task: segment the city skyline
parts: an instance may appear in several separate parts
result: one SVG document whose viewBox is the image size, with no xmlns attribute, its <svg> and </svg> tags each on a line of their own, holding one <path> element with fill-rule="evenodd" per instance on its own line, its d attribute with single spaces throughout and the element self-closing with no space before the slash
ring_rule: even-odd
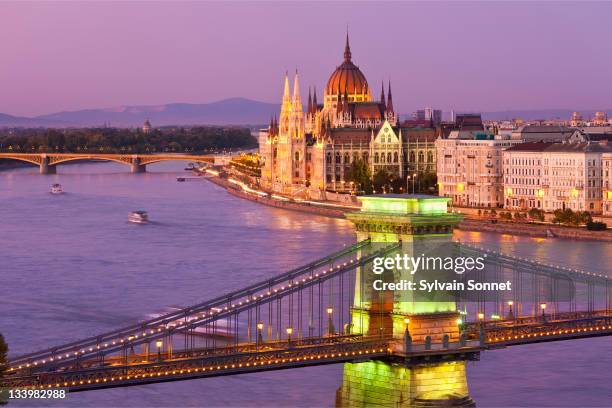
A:
<svg viewBox="0 0 612 408">
<path fill-rule="evenodd" d="M 299 69 L 303 100 L 310 85 L 322 93 L 326 79 L 341 59 L 347 25 L 350 33 L 354 61 L 368 77 L 373 95 L 378 96 L 381 81 L 392 81 L 397 111 L 404 114 L 427 105 L 450 111 L 492 111 L 522 109 L 554 109 L 601 110 L 611 108 L 604 84 L 612 60 L 601 52 L 599 39 L 608 38 L 611 29 L 603 22 L 612 5 L 595 3 L 586 9 L 577 3 L 495 4 L 442 2 L 433 4 L 411 3 L 360 4 L 196 3 L 130 3 L 105 5 L 101 3 L 74 4 L 66 3 L 3 3 L 0 7 L 4 20 L 0 34 L 13 40 L 6 45 L 5 58 L 10 62 L 0 74 L 0 87 L 7 97 L 0 100 L 0 112 L 13 115 L 34 116 L 60 111 L 133 105 L 156 105 L 176 102 L 206 103 L 237 96 L 272 103 L 281 96 L 283 72 Z"/>
</svg>

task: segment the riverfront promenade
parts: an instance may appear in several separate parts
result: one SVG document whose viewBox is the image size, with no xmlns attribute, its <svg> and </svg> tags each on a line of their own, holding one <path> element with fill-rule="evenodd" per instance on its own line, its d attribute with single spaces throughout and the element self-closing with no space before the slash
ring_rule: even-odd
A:
<svg viewBox="0 0 612 408">
<path fill-rule="evenodd" d="M 337 202 L 296 199 L 276 194 L 269 194 L 250 187 L 243 183 L 233 179 L 220 177 L 217 172 L 208 173 L 208 180 L 224 188 L 232 195 L 268 206 L 309 213 L 336 218 L 345 218 L 346 214 L 360 210 L 358 205 L 348 205 Z M 552 224 L 530 223 L 498 220 L 494 223 L 489 219 L 469 215 L 457 226 L 460 230 L 484 232 L 488 232 L 546 238 L 553 237 L 572 239 L 595 240 L 612 242 L 612 230 L 600 231 L 590 231 L 583 227 L 571 227 Z M 463 213 L 472 209 L 458 209 L 457 211 Z"/>
</svg>

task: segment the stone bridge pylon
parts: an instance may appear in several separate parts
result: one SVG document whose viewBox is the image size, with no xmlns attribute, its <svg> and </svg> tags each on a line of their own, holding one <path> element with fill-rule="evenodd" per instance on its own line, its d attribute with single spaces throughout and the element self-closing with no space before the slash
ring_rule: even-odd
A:
<svg viewBox="0 0 612 408">
<path fill-rule="evenodd" d="M 449 356 L 440 360 L 409 362 L 368 361 L 357 363 L 345 363 L 342 386 L 337 390 L 336 405 L 342 407 L 388 406 L 393 407 L 434 406 L 475 406 L 468 392 L 465 359 Z M 373 281 L 377 279 L 387 282 L 397 282 L 415 279 L 406 271 L 386 271 L 382 274 L 374 274 L 371 264 L 358 268 L 355 283 L 354 304 L 352 310 L 352 332 L 372 336 L 392 336 L 405 343 L 407 334 L 413 344 L 459 342 L 460 332 L 458 322 L 459 315 L 454 301 L 447 298 L 420 299 L 410 293 L 405 292 L 373 289 Z M 369 238 L 373 244 L 386 245 L 395 242 L 402 242 L 398 255 L 418 256 L 425 253 L 447 256 L 452 249 L 452 231 L 462 217 L 447 212 L 447 198 L 409 195 L 361 196 L 362 208 L 360 212 L 346 214 L 355 225 L 358 242 Z"/>
</svg>

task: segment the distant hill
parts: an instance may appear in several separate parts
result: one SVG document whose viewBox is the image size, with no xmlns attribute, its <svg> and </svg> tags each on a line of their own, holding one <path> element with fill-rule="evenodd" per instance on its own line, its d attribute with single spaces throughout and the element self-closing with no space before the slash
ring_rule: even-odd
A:
<svg viewBox="0 0 612 408">
<path fill-rule="evenodd" d="M 141 126 L 145 120 L 149 119 L 153 126 L 182 125 L 260 125 L 267 124 L 271 115 L 278 115 L 280 108 L 279 104 L 263 102 L 241 98 L 232 98 L 203 104 L 176 103 L 157 105 L 123 106 L 113 108 L 91 109 L 59 112 L 30 118 L 9 115 L 0 113 L 0 127 L 88 127 L 101 126 L 106 124 L 115 127 L 130 127 Z M 558 118 L 569 119 L 572 113 L 572 109 L 544 109 L 540 110 L 517 110 L 482 112 L 483 120 L 499 120 L 521 118 L 525 120 L 548 119 Z M 595 110 L 580 110 L 585 119 L 593 116 Z M 408 119 L 411 115 L 401 115 L 402 119 Z M 450 113 L 444 112 L 444 118 L 450 117 Z M 607 109 L 608 116 L 612 116 L 612 110 Z"/>
<path fill-rule="evenodd" d="M 103 109 L 91 109 L 56 113 L 40 116 L 36 119 L 66 122 L 73 126 L 99 126 L 107 123 L 111 126 L 122 127 L 141 126 L 145 120 L 149 119 L 153 126 L 176 125 L 242 125 L 267 123 L 272 114 L 278 114 L 280 105 L 241 98 L 233 98 L 205 104 L 176 103 L 160 105 L 125 106 Z"/>
<path fill-rule="evenodd" d="M 0 127 L 47 127 L 66 126 L 61 122 L 54 120 L 43 119 L 37 118 L 32 118 L 16 116 L 0 113 Z"/>
</svg>

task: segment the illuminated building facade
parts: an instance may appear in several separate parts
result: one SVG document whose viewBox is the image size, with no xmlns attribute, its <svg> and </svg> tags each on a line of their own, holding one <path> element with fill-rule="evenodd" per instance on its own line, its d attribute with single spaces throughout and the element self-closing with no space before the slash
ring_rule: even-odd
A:
<svg viewBox="0 0 612 408">
<path fill-rule="evenodd" d="M 604 181 L 602 190 L 602 175 L 606 175 L 602 159 L 611 151 L 608 146 L 593 142 L 576 142 L 554 143 L 540 142 L 542 143 L 527 143 L 513 147 L 504 151 L 504 200 L 506 208 L 526 210 L 532 208 L 537 208 L 549 211 L 568 208 L 574 211 L 586 211 L 596 214 L 602 213 L 602 199 L 606 190 Z"/>
<path fill-rule="evenodd" d="M 361 159 L 369 168 L 372 175 L 381 169 L 396 177 L 403 177 L 410 171 L 435 171 L 434 129 L 427 133 L 401 127 L 394 107 L 391 84 L 387 88 L 383 86 L 378 100 L 374 100 L 370 86 L 364 74 L 352 61 L 352 55 L 347 34 L 343 61 L 331 75 L 324 90 L 322 103 L 319 102 L 316 90 L 308 92 L 308 101 L 306 107 L 302 105 L 298 75 L 296 71 L 291 90 L 289 77 L 285 76 L 283 97 L 279 119 L 272 119 L 268 127 L 260 132 L 260 156 L 263 163 L 261 183 L 264 188 L 274 191 L 322 199 L 325 191 L 347 192 L 357 188 L 348 179 L 351 163 Z M 407 134 L 412 134 L 416 137 L 409 141 Z M 409 157 L 413 159 L 412 164 L 408 164 Z"/>
<path fill-rule="evenodd" d="M 495 208 L 503 206 L 503 180 L 502 151 L 520 143 L 521 140 L 495 139 L 493 134 L 482 131 L 452 131 L 448 139 L 440 139 L 436 140 L 437 156 L 437 170 L 439 195 L 449 197 L 455 205 L 464 206 L 490 208 Z"/>
<path fill-rule="evenodd" d="M 612 152 L 602 153 L 602 192 L 603 196 L 602 209 L 603 215 L 612 216 Z"/>
</svg>

